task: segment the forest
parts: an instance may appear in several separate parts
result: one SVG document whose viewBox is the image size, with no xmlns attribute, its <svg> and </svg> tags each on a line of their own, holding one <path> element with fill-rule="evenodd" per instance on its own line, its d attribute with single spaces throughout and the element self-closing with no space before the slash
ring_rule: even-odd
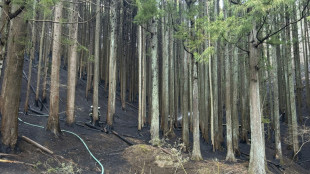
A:
<svg viewBox="0 0 310 174">
<path fill-rule="evenodd" d="M 121 173 L 195 174 L 232 173 L 264 174 L 269 173 L 310 173 L 310 86 L 309 67 L 310 45 L 310 0 L 0 0 L 0 118 L 1 122 L 0 143 L 0 173 Z"/>
</svg>

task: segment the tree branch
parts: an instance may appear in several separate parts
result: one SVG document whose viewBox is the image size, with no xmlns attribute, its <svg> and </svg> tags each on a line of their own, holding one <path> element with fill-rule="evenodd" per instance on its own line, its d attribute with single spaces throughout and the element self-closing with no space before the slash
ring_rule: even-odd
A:
<svg viewBox="0 0 310 174">
<path fill-rule="evenodd" d="M 293 22 L 287 23 L 282 27 L 278 30 L 272 33 L 267 34 L 264 38 L 260 39 L 258 44 L 255 46 L 258 46 L 264 42 L 266 40 L 271 37 L 275 35 L 287 27 L 300 21 L 304 18 L 306 17 L 306 13 L 305 12 L 307 8 L 309 5 L 310 0 L 308 0 L 302 11 L 301 16 L 299 19 Z"/>
<path fill-rule="evenodd" d="M 240 5 L 240 2 L 236 2 L 232 0 L 229 0 L 229 2 L 236 5 Z"/>
<path fill-rule="evenodd" d="M 257 33 L 256 37 L 259 42 L 260 40 L 258 37 L 260 32 L 267 20 L 268 12 L 265 17 L 264 15 L 264 17 L 263 22 L 257 32 Z"/>
<path fill-rule="evenodd" d="M 9 14 L 8 17 L 9 15 L 9 20 L 10 20 L 16 17 L 22 12 L 25 7 L 24 5 L 22 6 L 13 13 L 9 13 Z"/>
<path fill-rule="evenodd" d="M 226 39 L 223 34 L 221 35 L 224 40 L 230 44 L 233 44 L 234 45 L 239 49 L 247 53 L 247 54 L 251 53 L 249 51 L 243 48 L 242 48 L 236 44 L 241 40 L 242 37 L 240 37 L 236 43 L 233 43 Z"/>
</svg>

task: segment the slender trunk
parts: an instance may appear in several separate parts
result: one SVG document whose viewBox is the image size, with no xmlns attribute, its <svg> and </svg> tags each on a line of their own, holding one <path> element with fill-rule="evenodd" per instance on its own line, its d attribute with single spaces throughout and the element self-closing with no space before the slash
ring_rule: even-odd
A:
<svg viewBox="0 0 310 174">
<path fill-rule="evenodd" d="M 299 123 L 302 123 L 303 121 L 302 108 L 302 93 L 303 87 L 301 77 L 300 58 L 300 50 L 299 46 L 300 42 L 299 43 L 298 28 L 297 23 L 296 23 L 292 25 L 292 29 L 293 45 L 294 62 L 295 68 L 295 75 L 296 85 L 297 103 L 297 115 Z M 293 20 L 296 21 L 297 19 L 297 14 L 295 2 L 293 6 L 292 5 L 293 11 Z"/>
<path fill-rule="evenodd" d="M 287 59 L 287 67 L 289 94 L 289 98 L 288 105 L 290 108 L 290 114 L 288 118 L 290 142 L 292 142 L 293 147 L 294 155 L 298 152 L 299 147 L 297 126 L 298 126 L 297 122 L 296 103 L 295 98 L 294 83 L 294 79 L 293 62 L 291 54 L 291 28 L 289 27 L 287 28 L 286 29 L 286 50 L 285 48 Z M 288 13 L 286 16 L 286 20 L 289 21 L 289 16 Z M 297 78 L 296 81 L 297 83 Z M 298 83 L 297 86 L 298 88 Z"/>
<path fill-rule="evenodd" d="M 186 148 L 189 148 L 189 125 L 188 108 L 188 62 L 188 54 L 186 51 L 184 54 L 184 61 L 183 66 L 184 64 L 183 71 L 184 69 L 183 76 L 184 74 L 183 81 L 183 110 L 182 127 L 182 138 L 184 145 L 185 143 Z"/>
<path fill-rule="evenodd" d="M 163 56 L 162 79 L 162 84 L 163 88 L 162 93 L 162 115 L 161 115 L 163 119 L 162 118 L 163 124 L 163 133 L 166 137 L 169 132 L 168 118 L 169 112 L 169 68 L 169 58 L 170 60 L 169 53 L 169 48 L 168 50 L 169 42 L 169 33 L 167 25 L 167 18 L 164 19 L 162 34 L 163 34 L 163 41 L 162 39 L 163 47 Z"/>
<path fill-rule="evenodd" d="M 273 109 L 274 115 L 274 121 L 275 139 L 275 147 L 276 149 L 275 158 L 280 160 L 282 163 L 282 151 L 281 144 L 280 127 L 279 108 L 279 102 L 278 83 L 278 74 L 277 76 L 278 69 L 277 62 L 277 58 L 280 58 L 280 54 L 279 56 L 277 51 L 275 47 L 272 47 L 273 54 L 272 57 L 272 64 L 273 70 L 272 68 L 273 86 L 273 97 L 274 105 Z"/>
<path fill-rule="evenodd" d="M 169 51 L 169 77 L 170 75 L 169 82 L 169 90 L 168 88 L 169 94 L 169 110 L 170 120 L 169 135 L 170 137 L 174 137 L 175 136 L 174 129 L 174 123 L 177 113 L 176 115 L 177 111 L 175 105 L 176 105 L 175 100 L 176 100 L 175 95 L 175 57 L 174 52 L 175 48 L 174 45 L 173 32 L 172 28 L 169 28 Z M 170 21 L 172 20 L 170 16 L 169 17 L 169 24 L 173 23 Z"/>
<path fill-rule="evenodd" d="M 100 10 L 101 6 L 100 4 L 100 0 L 97 0 L 96 3 L 96 17 L 95 36 L 95 45 L 94 64 L 94 82 L 93 87 L 93 100 L 92 105 L 93 103 L 92 123 L 93 125 L 97 125 L 99 120 L 98 109 L 99 104 L 98 103 L 98 97 L 99 79 L 99 57 L 100 31 L 100 19 Z"/>
<path fill-rule="evenodd" d="M 62 17 L 62 13 L 63 7 L 62 1 L 55 5 L 55 12 L 54 21 L 57 23 L 54 23 L 53 32 L 53 49 L 52 58 L 51 77 L 50 98 L 50 111 L 47 124 L 46 129 L 52 132 L 56 135 L 59 135 L 61 132 L 59 122 L 59 114 L 58 116 L 59 110 L 59 78 L 60 62 L 61 35 L 61 31 L 62 29 L 60 21 Z"/>
<path fill-rule="evenodd" d="M 120 70 L 121 76 L 121 97 L 122 109 L 125 110 L 126 108 L 126 87 L 127 77 L 126 79 L 127 73 L 127 58 L 129 50 L 127 45 L 124 45 L 124 49 L 123 56 L 120 61 L 121 61 L 121 66 Z M 128 17 L 125 10 L 124 13 L 124 18 L 125 18 L 124 22 L 125 28 L 123 30 L 124 34 L 123 35 L 124 41 L 125 43 L 129 42 L 128 39 L 128 31 L 129 25 L 127 21 L 128 19 Z"/>
<path fill-rule="evenodd" d="M 40 83 L 41 77 L 42 61 L 43 57 L 44 43 L 45 25 L 46 26 L 44 21 L 42 24 L 42 28 L 40 42 L 39 59 L 37 75 L 36 92 L 35 101 L 35 105 L 38 106 L 39 95 Z M 46 16 L 44 12 L 44 16 L 43 18 L 45 21 Z"/>
<path fill-rule="evenodd" d="M 143 124 L 146 124 L 146 102 L 147 104 L 146 96 L 147 92 L 146 89 L 146 76 L 147 78 L 146 69 L 146 65 L 147 67 L 146 60 L 146 34 L 144 30 L 142 30 L 142 116 Z"/>
<path fill-rule="evenodd" d="M 226 107 L 226 120 L 227 144 L 227 151 L 226 160 L 229 161 L 234 161 L 236 160 L 234 155 L 233 142 L 232 118 L 232 111 L 231 96 L 232 98 L 231 91 L 231 70 L 229 58 L 228 47 L 228 43 L 225 47 L 225 56 L 226 54 L 225 60 L 226 72 L 225 70 L 226 76 L 226 90 L 225 94 L 226 98 L 225 109 Z"/>
<path fill-rule="evenodd" d="M 151 66 L 152 80 L 151 87 L 152 91 L 151 106 L 151 126 L 150 130 L 151 136 L 151 142 L 153 145 L 157 145 L 160 143 L 159 134 L 159 103 L 158 96 L 159 98 L 158 90 L 159 86 L 158 79 L 158 53 L 157 51 L 158 47 L 157 26 L 157 19 L 153 18 L 151 22 L 150 31 L 152 32 L 151 37 L 151 46 L 150 44 L 151 52 Z"/>
<path fill-rule="evenodd" d="M 194 62 L 193 67 L 193 146 L 192 159 L 197 161 L 202 159 L 200 148 L 200 139 L 199 120 L 199 112 L 198 89 L 198 62 Z M 194 57 L 193 58 L 194 60 Z"/>
<path fill-rule="evenodd" d="M 71 8 L 73 11 L 71 14 L 71 22 L 76 22 L 70 26 L 70 32 L 69 30 L 70 36 L 70 40 L 72 40 L 73 44 L 69 46 L 70 50 L 69 56 L 70 54 L 70 56 L 68 60 L 68 73 L 67 92 L 67 100 L 66 115 L 67 117 L 66 122 L 68 125 L 72 125 L 74 123 L 75 119 L 74 115 L 75 101 L 75 95 L 76 79 L 77 59 L 77 46 L 78 40 L 77 42 L 78 32 L 78 5 L 76 4 L 71 4 Z"/>
<path fill-rule="evenodd" d="M 241 114 L 241 125 L 242 123 L 241 137 L 240 137 L 243 143 L 249 143 L 248 138 L 248 130 L 247 128 L 249 123 L 248 120 L 248 113 L 247 111 L 249 106 L 247 102 L 248 95 L 247 94 L 248 86 L 247 73 L 247 68 L 248 68 L 245 60 L 246 58 L 247 57 L 243 56 L 240 61 L 241 71 L 240 73 L 241 77 L 241 90 L 240 92 L 242 105 Z"/>
<path fill-rule="evenodd" d="M 138 29 L 138 50 L 139 68 L 139 100 L 138 98 L 139 105 L 138 110 L 139 108 L 138 115 L 138 130 L 141 130 L 143 126 L 142 114 L 143 110 L 142 95 L 142 72 L 142 66 L 143 68 L 142 59 L 143 55 L 142 54 L 142 47 L 143 49 L 142 42 L 142 26 L 139 26 Z"/>
<path fill-rule="evenodd" d="M 220 146 L 218 138 L 218 122 L 219 108 L 218 104 L 219 98 L 218 90 L 219 92 L 218 85 L 218 65 L 219 55 L 218 53 L 219 49 L 219 45 L 220 41 L 218 39 L 216 42 L 215 40 L 214 47 L 215 53 L 213 62 L 212 67 L 212 79 L 211 77 L 213 84 L 213 92 L 212 90 L 213 97 L 214 98 L 210 100 L 213 102 L 213 112 L 211 116 L 211 138 L 213 146 L 213 151 L 219 150 Z M 215 18 L 216 19 L 219 14 L 219 0 L 215 0 L 214 10 Z"/>
<path fill-rule="evenodd" d="M 0 34 L 1 35 L 0 42 L 0 77 L 1 79 L 2 71 L 2 70 L 4 62 L 6 51 L 8 37 L 9 31 L 8 26 L 9 28 L 9 20 L 8 15 L 11 8 L 8 2 L 9 1 L 4 1 L 4 3 L 2 3 L 1 13 L 1 17 Z"/>
<path fill-rule="evenodd" d="M 288 119 L 290 119 L 289 123 L 291 124 L 289 126 L 291 130 L 290 135 L 292 139 L 292 142 L 294 154 L 296 154 L 297 153 L 299 148 L 297 126 L 297 120 L 296 105 L 294 87 L 294 76 L 293 67 L 292 58 L 287 52 L 288 64 L 288 76 L 289 90 L 290 98 L 289 102 L 290 110 L 291 111 L 290 114 L 291 114 Z M 287 51 L 290 52 L 291 45 L 287 45 Z"/>
<path fill-rule="evenodd" d="M 28 79 L 27 88 L 26 97 L 25 101 L 24 110 L 26 114 L 28 113 L 29 101 L 30 90 L 32 75 L 32 62 L 34 58 L 35 54 L 36 40 L 36 33 L 35 35 L 36 29 L 36 25 L 34 20 L 32 23 L 32 27 L 31 47 L 28 70 Z M 33 13 L 32 15 L 35 20 L 36 17 L 36 1 L 33 1 Z"/>
<path fill-rule="evenodd" d="M 257 45 L 258 41 L 257 40 L 257 35 L 256 24 L 257 23 L 253 22 L 253 28 L 250 34 L 249 43 L 250 43 L 249 47 L 250 53 L 250 84 L 249 88 L 250 92 L 250 116 L 251 140 L 250 161 L 248 170 L 249 174 L 265 174 L 265 155 L 264 146 L 265 146 L 262 133 L 261 106 L 260 102 L 259 85 L 258 71 L 259 72 L 258 64 L 260 56 L 259 49 Z"/>
<path fill-rule="evenodd" d="M 310 107 L 310 94 L 309 77 L 309 71 L 308 69 L 309 65 L 308 60 L 309 62 L 308 53 L 310 50 L 308 49 L 309 47 L 308 48 L 309 43 L 307 23 L 308 23 L 306 18 L 304 18 L 304 33 L 303 33 L 305 37 L 304 44 L 305 51 L 304 56 L 304 69 L 305 73 L 306 89 L 306 100 L 308 110 Z"/>
<path fill-rule="evenodd" d="M 238 147 L 239 141 L 239 123 L 238 104 L 238 48 L 234 48 L 234 55 L 232 56 L 233 58 L 232 68 L 232 73 L 233 83 L 232 81 L 233 86 L 232 89 L 233 87 L 232 102 L 233 100 L 232 107 L 232 117 L 231 115 L 232 121 L 232 126 L 233 130 L 232 134 L 233 138 L 233 147 L 234 153 L 238 156 L 240 156 L 239 145 Z"/>
<path fill-rule="evenodd" d="M 116 10 L 117 2 L 113 1 L 111 1 L 110 6 L 110 13 L 111 19 L 110 17 L 111 33 L 110 49 L 109 64 L 109 90 L 108 103 L 107 122 L 108 127 L 111 128 L 113 127 L 113 119 L 115 111 L 115 106 L 116 86 L 116 62 L 117 56 L 116 58 L 117 42 L 116 30 L 117 28 L 117 12 Z"/>
<path fill-rule="evenodd" d="M 48 38 L 47 36 L 46 46 L 45 44 L 44 59 L 44 76 L 43 80 L 42 95 L 42 102 L 46 102 L 47 90 L 47 79 L 49 66 L 48 66 L 50 61 L 49 59 L 49 55 L 51 51 L 52 41 L 52 39 L 50 39 L 50 34 Z"/>
</svg>

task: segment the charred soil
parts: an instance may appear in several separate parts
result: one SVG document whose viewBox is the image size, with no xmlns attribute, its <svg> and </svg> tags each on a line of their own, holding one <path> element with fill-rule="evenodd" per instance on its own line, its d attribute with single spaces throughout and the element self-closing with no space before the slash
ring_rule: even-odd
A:
<svg viewBox="0 0 310 174">
<path fill-rule="evenodd" d="M 101 115 L 101 127 L 94 129 L 84 124 L 90 122 L 89 112 L 92 102 L 92 93 L 85 99 L 85 88 L 86 82 L 82 79 L 78 79 L 76 87 L 76 99 L 75 108 L 76 124 L 72 126 L 65 125 L 65 119 L 67 71 L 62 68 L 60 75 L 60 117 L 61 129 L 73 132 L 80 136 L 85 142 L 90 150 L 94 155 L 103 165 L 106 174 L 118 173 L 122 174 L 133 173 L 156 173 L 160 174 L 181 173 L 198 173 L 202 174 L 213 173 L 246 173 L 248 164 L 249 145 L 240 143 L 241 154 L 236 163 L 229 163 L 225 162 L 226 151 L 224 146 L 223 151 L 212 152 L 212 146 L 201 139 L 201 150 L 204 160 L 199 162 L 190 161 L 190 153 L 183 152 L 182 145 L 179 138 L 181 134 L 181 130 L 175 129 L 176 137 L 164 140 L 161 147 L 154 147 L 149 144 L 150 137 L 149 128 L 145 127 L 140 131 L 137 130 L 137 103 L 132 103 L 126 106 L 126 110 L 122 110 L 118 92 L 116 96 L 116 111 L 114 121 L 114 130 L 119 136 L 112 133 L 108 134 L 102 131 L 105 124 L 107 107 L 107 90 L 100 84 L 99 97 L 99 103 Z M 54 154 L 50 154 L 30 144 L 19 138 L 16 150 L 8 155 L 8 152 L 0 153 L 0 173 L 14 173 L 18 174 L 33 173 L 101 173 L 101 168 L 90 155 L 80 140 L 73 135 L 63 131 L 61 135 L 57 137 L 41 128 L 23 123 L 25 122 L 46 127 L 47 117 L 48 116 L 29 111 L 28 115 L 24 113 L 23 108 L 25 100 L 27 80 L 23 77 L 21 95 L 21 103 L 19 107 L 20 112 L 19 117 L 23 122 L 19 121 L 19 137 L 25 136 L 33 140 L 51 150 Z M 290 161 L 291 151 L 287 149 L 287 145 L 283 142 L 283 153 L 285 157 L 284 164 L 280 166 L 279 162 L 273 159 L 274 149 L 274 145 L 272 141 L 266 141 L 267 164 L 271 173 L 309 173 L 310 159 L 310 145 L 305 145 L 302 149 L 297 163 Z M 31 110 L 38 111 L 43 114 L 48 114 L 49 98 L 43 107 L 41 102 L 37 108 L 35 105 L 35 96 L 32 91 L 29 100 Z M 285 124 L 282 124 L 282 137 L 286 137 L 285 132 Z M 24 70 L 27 75 L 28 62 L 26 59 L 24 67 Z M 34 66 L 32 77 L 36 76 L 36 66 Z M 33 78 L 31 83 L 34 87 L 36 83 L 36 79 Z M 122 138 L 129 142 L 126 142 L 120 138 Z"/>
</svg>

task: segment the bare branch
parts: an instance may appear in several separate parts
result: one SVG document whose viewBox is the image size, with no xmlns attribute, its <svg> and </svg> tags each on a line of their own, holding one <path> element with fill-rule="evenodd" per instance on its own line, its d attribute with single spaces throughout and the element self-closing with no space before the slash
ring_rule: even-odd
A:
<svg viewBox="0 0 310 174">
<path fill-rule="evenodd" d="M 9 13 L 9 14 L 8 17 L 9 15 L 9 20 L 10 20 L 16 17 L 24 10 L 25 6 L 22 6 L 13 13 Z"/>
<path fill-rule="evenodd" d="M 295 21 L 288 23 L 287 23 L 282 27 L 276 31 L 272 33 L 267 34 L 264 38 L 260 39 L 258 44 L 255 46 L 258 46 L 264 42 L 266 40 L 271 37 L 275 35 L 287 27 L 300 21 L 304 18 L 306 17 L 306 13 L 305 12 L 307 8 L 309 5 L 310 0 L 308 0 L 302 11 L 300 18 Z"/>
<path fill-rule="evenodd" d="M 241 46 L 238 46 L 237 42 L 238 44 L 239 42 L 240 41 L 242 37 L 240 37 L 236 43 L 233 43 L 226 39 L 223 34 L 221 35 L 224 40 L 230 44 L 233 44 L 234 45 L 239 49 L 247 53 L 247 54 L 251 53 L 249 51 L 243 48 L 239 47 Z"/>
</svg>

